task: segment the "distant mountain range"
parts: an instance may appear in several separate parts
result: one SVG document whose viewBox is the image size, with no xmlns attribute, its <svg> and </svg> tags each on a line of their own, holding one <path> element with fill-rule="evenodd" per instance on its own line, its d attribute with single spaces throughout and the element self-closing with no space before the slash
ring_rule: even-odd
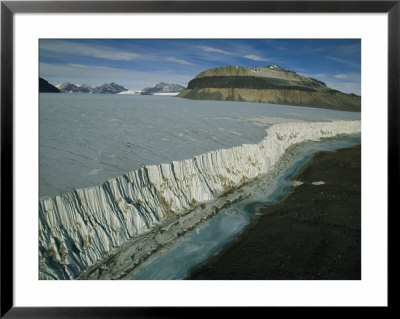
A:
<svg viewBox="0 0 400 319">
<path fill-rule="evenodd" d="M 330 88 L 324 83 L 315 79 L 299 75 L 295 72 L 287 70 L 275 65 L 270 65 L 265 67 L 226 66 L 207 70 L 202 72 L 189 82 L 187 88 L 177 96 L 183 98 L 205 100 L 218 100 L 241 101 L 302 106 L 315 107 L 349 111 L 361 111 L 361 97 L 354 94 L 347 94 Z"/>
<path fill-rule="evenodd" d="M 127 89 L 113 82 L 111 83 L 105 83 L 99 86 L 93 86 L 86 84 L 73 84 L 68 82 L 64 82 L 64 83 L 57 85 L 57 88 L 61 90 L 62 92 L 83 93 L 89 93 L 112 94 L 116 94 L 125 91 L 127 91 Z"/>
<path fill-rule="evenodd" d="M 99 86 L 94 86 L 87 84 L 73 84 L 69 82 L 65 82 L 61 84 L 54 86 L 49 83 L 40 77 L 39 82 L 39 92 L 57 92 L 80 93 L 88 93 L 111 94 L 130 94 L 151 95 L 155 94 L 176 95 L 186 89 L 184 87 L 177 84 L 170 84 L 163 82 L 158 83 L 151 87 L 147 87 L 140 90 L 129 90 L 124 87 L 113 82 L 111 83 L 105 83 Z"/>
</svg>

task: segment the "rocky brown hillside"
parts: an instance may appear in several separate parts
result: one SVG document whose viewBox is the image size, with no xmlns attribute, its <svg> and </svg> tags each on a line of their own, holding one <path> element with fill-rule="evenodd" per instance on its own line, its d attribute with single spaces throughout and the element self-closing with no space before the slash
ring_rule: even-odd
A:
<svg viewBox="0 0 400 319">
<path fill-rule="evenodd" d="M 202 72 L 189 82 L 187 89 L 180 93 L 178 97 L 203 100 L 221 100 L 254 102 L 289 105 L 315 107 L 351 111 L 361 111 L 361 97 L 354 94 L 347 94 L 330 88 L 324 83 L 315 79 L 302 76 L 296 73 L 279 67 L 275 65 L 258 68 L 253 68 L 238 66 L 228 66 L 207 70 Z"/>
</svg>

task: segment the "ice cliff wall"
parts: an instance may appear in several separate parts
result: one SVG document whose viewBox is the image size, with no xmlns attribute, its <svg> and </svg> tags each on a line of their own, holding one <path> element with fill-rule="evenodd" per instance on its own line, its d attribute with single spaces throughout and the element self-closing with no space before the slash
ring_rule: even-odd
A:
<svg viewBox="0 0 400 319">
<path fill-rule="evenodd" d="M 293 123 L 284 123 L 273 125 L 267 129 L 267 135 L 259 144 L 246 144 L 237 147 L 209 152 L 187 160 L 173 162 L 169 164 L 149 165 L 107 181 L 103 184 L 66 193 L 50 198 L 43 197 L 39 201 L 39 275 L 41 279 L 74 279 L 87 267 L 108 256 L 111 252 L 129 239 L 148 231 L 154 224 L 166 220 L 172 216 L 182 214 L 201 203 L 211 200 L 271 170 L 284 153 L 287 148 L 297 143 L 344 134 L 359 133 L 361 125 L 360 121 L 333 121 L 335 122 Z"/>
</svg>

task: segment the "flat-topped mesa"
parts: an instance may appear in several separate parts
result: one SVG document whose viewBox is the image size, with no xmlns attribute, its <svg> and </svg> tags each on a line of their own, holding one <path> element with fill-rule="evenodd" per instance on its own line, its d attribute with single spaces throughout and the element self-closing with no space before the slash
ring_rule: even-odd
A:
<svg viewBox="0 0 400 319">
<path fill-rule="evenodd" d="M 249 67 L 229 65 L 227 66 L 219 67 L 200 72 L 196 77 L 197 78 L 212 76 L 243 76 L 266 77 L 277 78 L 281 79 L 294 80 L 298 80 L 304 77 L 299 75 L 295 72 L 287 70 L 276 65 L 271 65 L 264 67 Z"/>
<path fill-rule="evenodd" d="M 308 77 L 303 76 L 275 65 L 271 65 L 264 67 L 252 67 L 234 66 L 230 65 L 211 69 L 202 72 L 189 82 L 187 89 L 180 93 L 178 97 L 193 99 L 210 100 L 221 100 L 255 102 L 315 107 L 351 111 L 361 111 L 361 97 L 354 94 L 346 94 L 328 87 L 324 82 Z"/>
<path fill-rule="evenodd" d="M 327 87 L 325 83 L 312 78 L 305 77 L 298 74 L 296 72 L 287 70 L 276 65 L 271 65 L 264 67 L 253 67 L 233 66 L 229 65 L 223 67 L 215 68 L 201 72 L 196 78 L 215 77 L 221 76 L 240 77 L 249 77 L 264 78 L 277 79 L 277 85 L 284 85 L 285 83 L 278 80 L 290 81 L 289 84 L 301 87 L 310 87 L 321 90 L 332 90 Z M 268 83 L 265 83 L 266 87 L 268 87 Z M 272 86 L 273 82 L 269 84 Z M 249 84 L 250 88 L 251 86 L 250 82 Z"/>
</svg>

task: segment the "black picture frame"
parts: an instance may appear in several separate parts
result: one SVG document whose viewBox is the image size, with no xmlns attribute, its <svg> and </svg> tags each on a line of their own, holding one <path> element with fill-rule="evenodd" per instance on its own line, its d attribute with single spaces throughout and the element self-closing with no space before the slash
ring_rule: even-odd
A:
<svg viewBox="0 0 400 319">
<path fill-rule="evenodd" d="M 399 182 L 399 122 L 400 62 L 400 0 L 395 1 L 1 1 L 1 8 L 1 313 L 1 317 L 10 318 L 170 318 L 212 315 L 225 317 L 227 309 L 220 307 L 216 308 L 166 307 L 159 308 L 133 307 L 85 307 L 32 307 L 14 307 L 13 296 L 13 174 L 13 21 L 15 13 L 124 13 L 128 12 L 143 13 L 149 12 L 180 13 L 207 13 L 238 12 L 254 13 L 258 12 L 275 13 L 388 13 L 388 113 L 388 160 L 388 234 L 394 234 L 390 230 L 391 221 L 396 205 L 395 201 Z M 286 310 L 300 316 L 306 307 L 298 308 L 292 307 Z M 236 315 L 248 315 L 249 308 L 234 309 Z M 391 308 L 393 296 L 389 294 L 387 310 Z M 390 251 L 390 235 L 388 241 Z M 389 266 L 391 259 L 389 255 Z"/>
</svg>

